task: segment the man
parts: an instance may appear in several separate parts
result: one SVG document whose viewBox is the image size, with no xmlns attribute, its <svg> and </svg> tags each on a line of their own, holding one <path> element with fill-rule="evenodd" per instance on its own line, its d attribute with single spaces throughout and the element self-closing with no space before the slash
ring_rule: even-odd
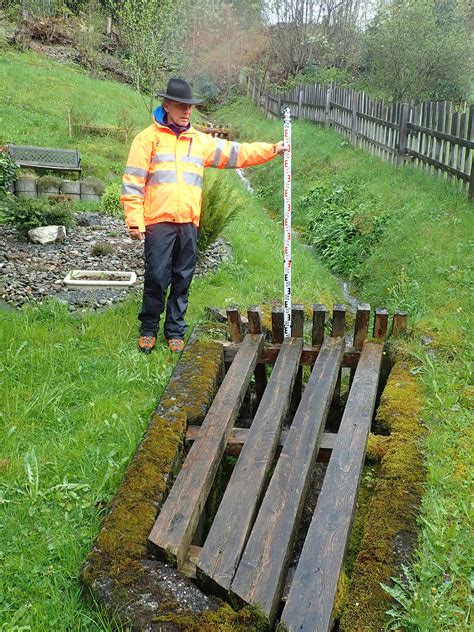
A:
<svg viewBox="0 0 474 632">
<path fill-rule="evenodd" d="M 121 199 L 131 238 L 145 240 L 145 273 L 142 308 L 138 317 L 141 322 L 139 342 L 139 350 L 148 354 L 154 348 L 160 318 L 165 306 L 166 294 L 169 288 L 164 329 L 169 349 L 174 352 L 181 352 L 184 347 L 185 319 L 189 289 L 195 267 L 197 251 L 197 232 L 200 218 L 204 167 L 239 168 L 265 163 L 284 151 L 283 143 L 237 143 L 215 138 L 194 129 L 190 124 L 192 106 L 203 101 L 193 97 L 190 85 L 182 79 L 173 78 L 168 81 L 167 92 L 158 92 L 164 103 L 153 111 L 154 123 L 137 135 L 133 141 L 124 174 Z"/>
</svg>

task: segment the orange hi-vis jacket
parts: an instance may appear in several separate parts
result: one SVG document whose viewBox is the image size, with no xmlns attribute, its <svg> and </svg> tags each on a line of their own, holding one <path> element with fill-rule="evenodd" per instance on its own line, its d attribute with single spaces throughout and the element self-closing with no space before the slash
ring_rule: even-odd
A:
<svg viewBox="0 0 474 632">
<path fill-rule="evenodd" d="M 199 226 L 200 217 L 204 167 L 226 168 L 241 168 L 264 163 L 274 158 L 276 154 L 275 145 L 258 142 L 241 144 L 214 137 L 196 130 L 192 127 L 184 131 L 177 137 L 171 129 L 162 124 L 165 110 L 160 106 L 154 112 L 155 122 L 136 136 L 131 147 L 123 178 L 121 201 L 123 205 L 128 228 L 138 228 L 141 232 L 145 232 L 145 226 L 161 222 L 192 223 Z"/>
</svg>

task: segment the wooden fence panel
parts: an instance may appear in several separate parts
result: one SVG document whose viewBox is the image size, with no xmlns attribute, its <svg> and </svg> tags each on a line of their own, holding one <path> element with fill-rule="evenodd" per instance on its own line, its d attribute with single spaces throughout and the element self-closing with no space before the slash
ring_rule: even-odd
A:
<svg viewBox="0 0 474 632">
<path fill-rule="evenodd" d="M 383 100 L 372 100 L 367 94 L 333 85 L 325 86 L 319 84 L 298 86 L 286 92 L 267 89 L 254 77 L 248 77 L 247 82 L 247 91 L 252 100 L 262 108 L 268 117 L 281 118 L 284 107 L 289 107 L 292 117 L 313 121 L 327 127 L 331 126 L 354 145 L 392 163 L 402 163 L 408 160 L 426 172 L 450 180 L 456 179 L 463 182 L 470 198 L 474 197 L 473 151 L 474 147 L 474 105 L 455 111 L 451 102 L 425 102 L 419 105 L 395 102 L 387 106 Z"/>
</svg>

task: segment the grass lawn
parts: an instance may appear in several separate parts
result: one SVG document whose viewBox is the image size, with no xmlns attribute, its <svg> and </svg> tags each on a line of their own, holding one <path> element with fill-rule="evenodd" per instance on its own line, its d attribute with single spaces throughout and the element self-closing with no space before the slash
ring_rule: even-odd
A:
<svg viewBox="0 0 474 632">
<path fill-rule="evenodd" d="M 0 311 L 1 378 L 0 405 L 1 435 L 0 630 L 108 630 L 109 625 L 97 610 L 85 603 L 78 580 L 79 571 L 98 531 L 106 505 L 112 497 L 137 446 L 176 360 L 162 344 L 149 358 L 136 352 L 138 302 L 132 299 L 109 311 L 73 316 L 62 306 L 54 302 L 16 312 Z M 0 57 L 0 73 L 9 86 L 0 100 L 3 141 L 56 146 L 78 146 L 85 166 L 104 178 L 109 170 L 120 173 L 129 148 L 111 139 L 68 141 L 65 111 L 68 101 L 101 113 L 96 122 L 112 123 L 116 109 L 129 103 L 139 126 L 145 125 L 147 116 L 137 95 L 126 86 L 89 79 L 82 71 L 58 65 L 32 54 L 7 53 Z M 242 211 L 226 233 L 234 255 L 218 272 L 193 282 L 188 320 L 192 326 L 203 319 L 204 307 L 239 304 L 244 311 L 248 305 L 283 297 L 282 230 L 265 213 L 258 202 L 247 193 L 235 174 L 222 173 L 239 192 Z M 294 287 L 295 299 L 305 303 L 341 300 L 339 285 L 304 247 L 295 247 L 294 259 L 301 271 Z M 47 102 L 41 96 L 53 86 L 58 98 Z M 18 78 L 13 87 L 10 71 Z"/>
<path fill-rule="evenodd" d="M 413 364 L 412 372 L 422 380 L 427 403 L 422 419 L 428 431 L 422 448 L 427 470 L 427 478 L 419 522 L 420 532 L 415 560 L 408 572 L 407 585 L 393 588 L 393 594 L 398 603 L 393 619 L 394 629 L 427 631 L 469 629 L 471 615 L 470 584 L 472 577 L 472 515 L 469 508 L 473 489 L 472 359 L 473 343 L 472 329 L 473 293 L 472 239 L 473 235 L 472 206 L 461 189 L 411 167 L 397 168 L 352 147 L 339 135 L 306 122 L 296 122 L 293 126 L 293 182 L 295 218 L 306 238 L 331 268 L 354 282 L 359 296 L 371 304 L 409 311 L 411 335 L 403 344 L 402 351 L 409 355 Z M 266 138 L 276 140 L 282 136 L 282 122 L 266 120 L 245 98 L 218 111 L 218 118 L 240 132 L 241 139 Z M 252 181 L 263 204 L 278 217 L 281 191 L 280 173 L 274 165 L 268 164 L 252 173 Z M 300 273 L 295 267 L 294 278 Z"/>
<path fill-rule="evenodd" d="M 130 145 L 118 138 L 84 135 L 69 137 L 68 124 L 68 108 L 77 120 L 95 125 L 120 126 L 120 119 L 126 118 L 130 125 L 138 131 L 150 124 L 151 118 L 139 94 L 125 85 L 112 81 L 91 79 L 81 67 L 71 64 L 61 64 L 31 52 L 22 53 L 9 49 L 0 50 L 0 83 L 2 87 L 0 98 L 0 144 L 11 143 L 25 145 L 78 149 L 81 155 L 84 175 L 99 177 L 107 181 L 121 175 Z"/>
</svg>

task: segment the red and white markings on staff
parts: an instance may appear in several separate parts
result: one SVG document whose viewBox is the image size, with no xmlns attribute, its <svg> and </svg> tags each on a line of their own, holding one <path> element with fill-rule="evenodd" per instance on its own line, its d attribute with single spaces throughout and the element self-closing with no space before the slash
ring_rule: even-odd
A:
<svg viewBox="0 0 474 632">
<path fill-rule="evenodd" d="M 291 245 L 291 215 L 292 211 L 291 194 L 291 115 L 290 108 L 286 107 L 284 113 L 284 141 L 286 149 L 284 156 L 284 337 L 291 337 L 291 310 L 292 306 L 291 295 L 291 268 L 292 264 Z"/>
</svg>

